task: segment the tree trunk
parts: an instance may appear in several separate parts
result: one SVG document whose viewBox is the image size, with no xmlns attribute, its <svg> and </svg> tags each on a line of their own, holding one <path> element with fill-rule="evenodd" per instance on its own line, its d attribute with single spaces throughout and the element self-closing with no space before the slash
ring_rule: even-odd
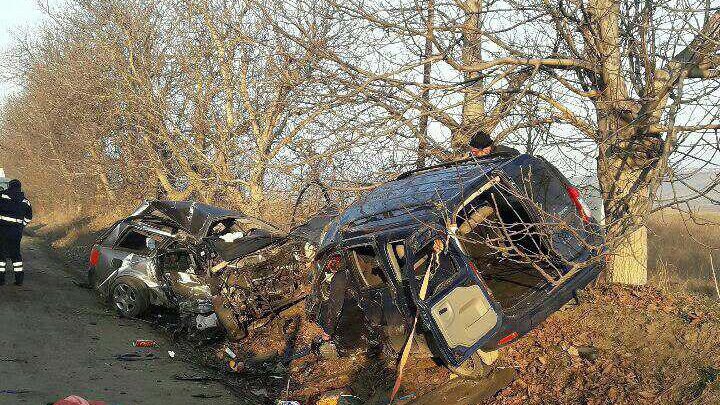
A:
<svg viewBox="0 0 720 405">
<path fill-rule="evenodd" d="M 647 155 L 641 153 L 643 137 L 636 133 L 638 124 L 632 118 L 638 111 L 638 105 L 630 100 L 622 71 L 619 15 L 620 3 L 615 0 L 594 0 L 589 3 L 588 12 L 598 38 L 597 47 L 598 61 L 601 65 L 599 81 L 601 92 L 594 104 L 597 112 L 599 153 L 597 160 L 597 172 L 605 209 L 606 241 L 610 255 L 608 262 L 607 274 L 609 281 L 625 284 L 641 285 L 647 282 L 647 240 L 646 219 L 650 206 L 650 187 Z"/>
<path fill-rule="evenodd" d="M 267 166 L 262 162 L 257 162 L 252 170 L 252 172 L 248 184 L 248 189 L 250 197 L 250 210 L 253 215 L 259 215 L 262 210 L 265 198 L 264 185 L 264 181 L 267 169 Z"/>
<path fill-rule="evenodd" d="M 427 139 L 428 135 L 429 112 L 427 107 L 423 107 L 419 125 L 418 136 L 418 150 L 417 155 L 416 168 L 420 169 L 425 167 L 428 154 L 428 143 Z M 423 58 L 427 59 L 432 55 L 433 49 L 434 7 L 434 0 L 429 0 L 427 6 L 426 37 Z M 424 63 L 423 70 L 423 88 L 421 94 L 422 101 L 428 104 L 430 103 L 430 91 L 429 86 L 431 83 L 432 63 L 428 61 Z"/>
<path fill-rule="evenodd" d="M 102 185 L 106 195 L 107 201 L 112 202 L 116 201 L 116 196 L 112 188 L 108 177 L 105 171 L 101 157 L 99 152 L 93 148 L 90 148 L 90 152 L 94 163 L 96 168 L 97 175 Z"/>
<path fill-rule="evenodd" d="M 461 153 L 468 150 L 468 142 L 473 135 L 484 127 L 485 108 L 483 83 L 481 73 L 477 72 L 466 73 L 466 80 L 476 80 L 473 84 L 467 87 L 464 93 L 464 97 L 461 127 L 453 133 L 451 142 L 452 150 Z M 483 0 L 468 0 L 463 4 L 466 20 L 463 26 L 463 46 L 462 55 L 464 64 L 471 65 L 482 62 L 481 43 Z"/>
<path fill-rule="evenodd" d="M 626 159 L 607 158 L 598 165 L 598 176 L 604 202 L 607 246 L 610 253 L 607 271 L 607 277 L 609 282 L 634 285 L 644 285 L 647 281 L 647 234 L 646 221 L 650 206 L 649 186 L 643 170 L 635 167 L 628 167 Z"/>
</svg>

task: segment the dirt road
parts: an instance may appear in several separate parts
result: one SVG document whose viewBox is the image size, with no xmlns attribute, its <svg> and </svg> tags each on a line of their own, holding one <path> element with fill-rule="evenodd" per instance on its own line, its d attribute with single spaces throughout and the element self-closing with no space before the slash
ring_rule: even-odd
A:
<svg viewBox="0 0 720 405">
<path fill-rule="evenodd" d="M 0 404 L 47 404 L 74 393 L 88 399 L 103 400 L 110 404 L 225 404 L 238 403 L 233 395 L 219 383 L 204 384 L 174 380 L 177 374 L 197 374 L 202 372 L 176 358 L 171 360 L 167 352 L 174 349 L 162 334 L 143 322 L 118 318 L 99 303 L 91 291 L 76 286 L 67 270 L 53 258 L 40 238 L 25 237 L 23 248 L 25 258 L 26 284 L 20 288 L 11 284 L 0 287 Z M 136 338 L 153 339 L 161 343 L 155 352 L 158 358 L 154 360 L 129 362 L 117 360 L 117 355 L 135 351 L 131 344 Z"/>
</svg>

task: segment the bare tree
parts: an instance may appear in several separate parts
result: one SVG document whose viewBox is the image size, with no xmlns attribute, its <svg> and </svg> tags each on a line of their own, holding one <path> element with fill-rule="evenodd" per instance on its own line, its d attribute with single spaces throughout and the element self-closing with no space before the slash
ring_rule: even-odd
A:
<svg viewBox="0 0 720 405">
<path fill-rule="evenodd" d="M 63 127 L 62 149 L 40 145 L 35 152 L 58 154 L 59 171 L 78 180 L 85 171 L 74 166 L 93 167 L 110 200 L 121 190 L 126 196 L 180 199 L 194 198 L 207 202 L 221 202 L 255 213 L 264 212 L 269 200 L 301 188 L 308 173 L 325 163 L 339 150 L 348 150 L 345 135 L 354 132 L 340 112 L 347 100 L 330 77 L 316 74 L 321 59 L 278 34 L 274 26 L 265 22 L 266 8 L 251 2 L 237 0 L 117 1 L 78 0 L 52 12 L 52 22 L 33 43 L 21 44 L 17 48 L 18 74 L 26 88 L 8 107 L 16 121 L 6 120 L 5 131 L 7 140 L 28 139 L 46 131 L 39 123 Z M 346 46 L 344 32 L 333 32 L 321 9 L 316 6 L 312 30 L 305 33 L 306 41 L 323 47 Z M 73 110 L 86 115 L 86 121 L 70 120 L 70 111 L 46 106 L 78 102 Z M 285 17 L 305 23 L 303 10 L 286 10 Z M 78 83 L 96 86 L 90 91 L 79 88 Z M 92 82 L 83 76 L 92 74 L 98 79 Z M 83 140 L 83 149 L 70 142 Z M 335 129 L 332 137 L 326 134 L 329 128 Z M 65 48 L 78 48 L 74 53 Z M 41 120 L 29 118 L 36 114 Z"/>
<path fill-rule="evenodd" d="M 432 38 L 435 52 L 418 63 L 408 56 L 416 53 L 411 45 L 384 64 L 367 65 L 346 63 L 338 53 L 327 58 L 337 62 L 338 69 L 349 73 L 355 83 L 363 83 L 362 93 L 388 111 L 388 120 L 400 123 L 411 122 L 418 116 L 430 114 L 434 122 L 444 127 L 434 149 L 441 157 L 465 148 L 468 137 L 479 130 L 495 135 L 496 140 L 517 136 L 518 131 L 545 125 L 551 135 L 544 142 L 557 148 L 554 156 L 578 161 L 590 152 L 597 160 L 591 171 L 596 172 L 604 203 L 611 281 L 643 285 L 647 276 L 646 218 L 657 205 L 657 190 L 664 181 L 678 180 L 679 172 L 672 166 L 681 156 L 709 169 L 717 163 L 707 159 L 718 146 L 702 130 L 717 129 L 716 87 L 720 15 L 705 2 L 619 2 L 599 0 L 566 3 L 545 0 L 521 3 L 502 1 L 468 1 L 434 6 L 435 19 L 431 35 L 410 11 L 418 4 L 410 2 L 332 3 L 344 16 L 356 19 L 365 29 L 385 32 L 385 46 L 374 45 L 381 52 L 403 46 L 422 38 Z M 430 62 L 434 63 L 435 78 L 432 102 L 407 89 L 428 87 L 420 81 L 419 67 Z M 713 182 L 687 198 L 705 197 L 717 184 Z M 686 148 L 700 152 L 704 156 L 687 156 Z M 688 98 L 687 87 L 691 86 L 694 94 Z M 700 115 L 689 112 L 701 108 Z M 446 149 L 449 134 L 451 150 Z"/>
</svg>

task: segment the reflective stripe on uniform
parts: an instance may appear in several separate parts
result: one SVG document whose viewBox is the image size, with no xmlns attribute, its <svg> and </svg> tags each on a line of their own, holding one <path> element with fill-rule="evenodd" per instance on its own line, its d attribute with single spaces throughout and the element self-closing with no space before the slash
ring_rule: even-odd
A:
<svg viewBox="0 0 720 405">
<path fill-rule="evenodd" d="M 24 218 L 23 220 L 23 224 L 25 225 L 29 224 L 31 220 L 27 218 Z"/>
<path fill-rule="evenodd" d="M 0 196 L 5 199 L 10 199 L 11 201 L 11 197 L 7 196 L 9 195 L 3 194 Z"/>
<path fill-rule="evenodd" d="M 13 268 L 14 272 L 22 272 L 23 270 L 23 262 L 21 261 L 19 262 L 13 262 Z"/>
<path fill-rule="evenodd" d="M 0 273 L 4 273 L 6 269 L 5 270 L 6 264 L 6 262 L 0 262 Z"/>
<path fill-rule="evenodd" d="M 0 216 L 0 220 L 8 222 L 17 223 L 23 224 L 23 220 L 5 216 Z"/>
</svg>

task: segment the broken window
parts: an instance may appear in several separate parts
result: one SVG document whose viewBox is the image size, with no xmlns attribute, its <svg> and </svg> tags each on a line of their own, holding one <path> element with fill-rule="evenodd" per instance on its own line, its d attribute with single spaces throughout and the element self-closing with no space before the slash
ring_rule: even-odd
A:
<svg viewBox="0 0 720 405">
<path fill-rule="evenodd" d="M 192 258 L 189 252 L 185 250 L 173 250 L 167 252 L 160 256 L 160 263 L 161 267 L 164 272 L 182 273 L 197 274 L 196 267 Z"/>
<path fill-rule="evenodd" d="M 526 224 L 531 222 L 525 209 L 520 203 L 508 196 L 497 194 L 498 198 L 492 199 L 490 195 L 480 195 L 469 201 L 457 211 L 456 222 L 458 226 L 457 237 L 467 257 L 480 274 L 497 301 L 508 312 L 518 309 L 517 304 L 528 301 L 529 297 L 535 293 L 543 290 L 548 284 L 544 277 L 535 269 L 525 263 L 526 259 L 509 247 L 514 246 L 527 252 L 538 249 L 538 243 L 528 235 L 532 234 Z"/>
<path fill-rule="evenodd" d="M 150 252 L 155 246 L 157 241 L 144 234 L 143 234 L 132 229 L 129 229 L 117 244 L 117 248 L 129 251 L 146 254 Z"/>
<path fill-rule="evenodd" d="M 367 288 L 371 288 L 378 287 L 387 284 L 386 278 L 376 254 L 375 249 L 370 246 L 362 246 L 351 249 L 351 254 L 353 263 L 361 279 Z"/>
<path fill-rule="evenodd" d="M 433 257 L 432 248 L 432 244 L 420 250 L 417 256 L 417 259 L 413 265 L 413 273 L 420 284 L 426 273 L 429 269 L 429 279 L 426 299 L 434 296 L 436 292 L 441 292 L 454 283 L 459 273 L 458 267 L 455 264 L 450 256 L 445 252 L 441 252 L 438 257 Z"/>
</svg>

